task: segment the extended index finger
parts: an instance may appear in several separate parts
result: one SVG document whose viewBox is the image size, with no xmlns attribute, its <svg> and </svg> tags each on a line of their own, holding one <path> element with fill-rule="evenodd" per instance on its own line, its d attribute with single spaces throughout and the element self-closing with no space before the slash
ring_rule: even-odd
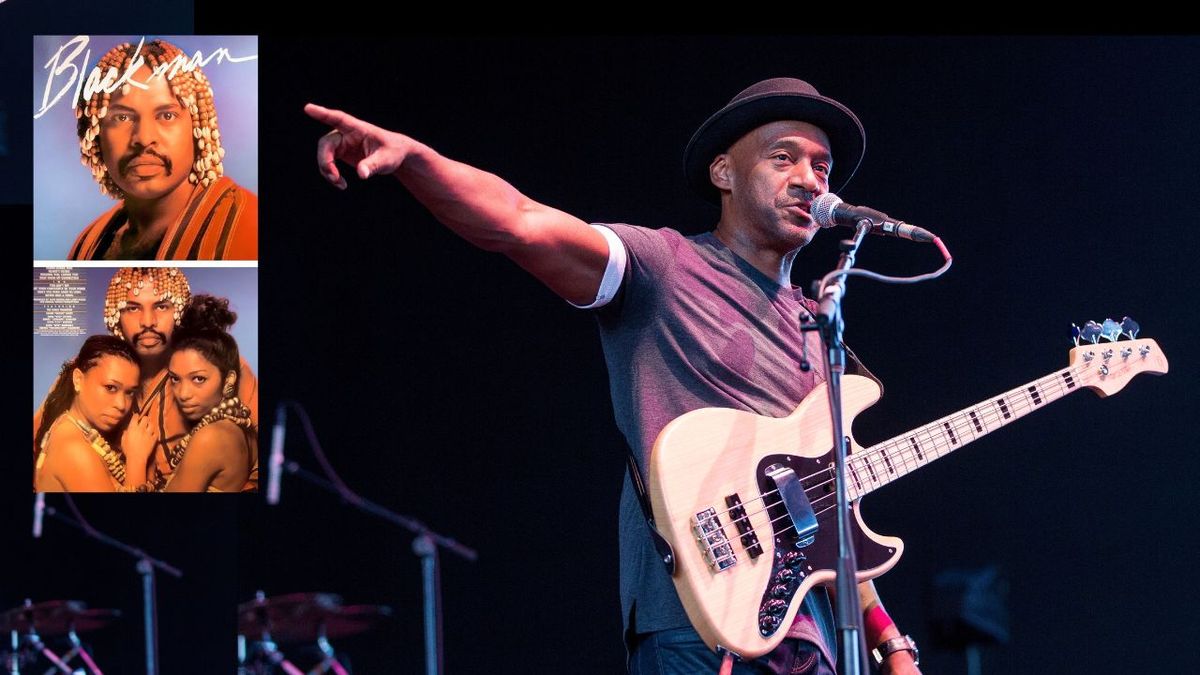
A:
<svg viewBox="0 0 1200 675">
<path fill-rule="evenodd" d="M 342 111 L 328 108 L 312 103 L 307 103 L 304 108 L 305 113 L 314 119 L 325 124 L 338 129 L 357 129 L 367 124 L 362 121 Z"/>
</svg>

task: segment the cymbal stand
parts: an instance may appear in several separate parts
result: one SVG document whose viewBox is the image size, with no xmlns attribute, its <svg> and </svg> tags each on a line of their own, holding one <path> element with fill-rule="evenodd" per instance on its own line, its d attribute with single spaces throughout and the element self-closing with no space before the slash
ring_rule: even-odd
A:
<svg viewBox="0 0 1200 675">
<path fill-rule="evenodd" d="M 348 672 L 336 657 L 336 652 L 323 633 L 317 640 L 317 645 L 324 657 L 322 661 L 309 670 L 307 675 L 322 675 L 327 672 L 331 671 L 337 675 L 348 675 Z"/>
</svg>

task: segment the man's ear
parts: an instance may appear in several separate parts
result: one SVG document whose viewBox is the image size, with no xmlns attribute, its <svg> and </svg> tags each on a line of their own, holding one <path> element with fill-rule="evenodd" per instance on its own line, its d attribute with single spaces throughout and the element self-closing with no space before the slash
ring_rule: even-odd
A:
<svg viewBox="0 0 1200 675">
<path fill-rule="evenodd" d="M 712 162 L 709 167 L 709 175 L 711 183 L 720 190 L 731 191 L 732 187 L 730 157 L 728 153 L 724 153 L 717 156 Z"/>
</svg>

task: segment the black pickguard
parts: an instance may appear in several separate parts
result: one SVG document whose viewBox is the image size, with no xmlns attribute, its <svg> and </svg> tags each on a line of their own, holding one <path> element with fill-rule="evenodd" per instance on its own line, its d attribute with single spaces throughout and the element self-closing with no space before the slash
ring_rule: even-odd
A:
<svg viewBox="0 0 1200 675">
<path fill-rule="evenodd" d="M 773 532 L 760 531 L 756 533 L 760 541 L 774 540 L 771 580 L 763 591 L 759 615 L 759 633 L 768 638 L 782 627 L 782 619 L 795 596 L 796 591 L 806 578 L 816 571 L 837 569 L 838 543 L 833 474 L 833 457 L 832 450 L 817 458 L 809 458 L 791 455 L 772 455 L 764 457 L 756 469 L 760 494 L 772 493 L 776 488 L 766 474 L 767 467 L 781 463 L 791 468 L 801 480 L 818 522 L 818 531 L 808 542 L 799 542 L 786 510 L 776 494 L 766 499 L 768 513 L 774 528 Z M 863 532 L 856 519 L 852 518 L 851 523 L 857 563 L 859 571 L 879 567 L 894 556 L 895 549 L 884 546 L 871 539 Z"/>
</svg>

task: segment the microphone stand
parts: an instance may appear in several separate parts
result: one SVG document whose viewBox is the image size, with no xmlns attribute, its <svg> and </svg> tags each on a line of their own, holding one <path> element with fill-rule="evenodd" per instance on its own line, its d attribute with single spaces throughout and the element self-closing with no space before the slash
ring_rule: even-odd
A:
<svg viewBox="0 0 1200 675">
<path fill-rule="evenodd" d="M 141 549 L 124 543 L 97 530 L 84 522 L 76 510 L 79 521 L 60 513 L 52 507 L 47 505 L 44 513 L 84 532 L 85 535 L 104 544 L 122 551 L 137 560 L 136 569 L 142 579 L 145 638 L 145 659 L 147 675 L 158 675 L 157 624 L 156 595 L 154 569 L 157 568 L 176 578 L 182 578 L 182 572 L 177 568 L 153 557 Z M 69 502 L 70 494 L 64 495 Z"/>
<path fill-rule="evenodd" d="M 295 462 L 289 461 L 283 466 L 286 471 L 340 497 L 342 501 L 363 511 L 406 529 L 416 535 L 413 544 L 413 551 L 421 558 L 423 584 L 426 675 L 440 675 L 443 669 L 442 626 L 439 561 L 437 551 L 441 547 L 469 561 L 475 561 L 478 556 L 476 551 L 433 531 L 417 519 L 398 514 L 386 508 L 339 487 L 327 480 L 303 469 Z"/>
<path fill-rule="evenodd" d="M 841 376 L 845 373 L 846 355 L 842 342 L 843 324 L 840 302 L 845 293 L 845 274 L 838 274 L 833 281 L 819 291 L 819 308 L 815 317 L 817 326 L 807 328 L 817 330 L 822 340 L 834 444 L 836 504 L 839 539 L 839 552 L 836 576 L 836 617 L 839 634 L 839 662 L 841 675 L 859 675 L 866 671 L 865 637 L 862 631 L 856 578 L 857 572 L 850 508 L 845 479 L 848 448 L 848 439 L 843 428 Z M 856 252 L 873 225 L 868 218 L 856 223 L 854 238 L 840 242 L 841 254 L 836 271 L 843 272 L 853 268 Z"/>
</svg>

